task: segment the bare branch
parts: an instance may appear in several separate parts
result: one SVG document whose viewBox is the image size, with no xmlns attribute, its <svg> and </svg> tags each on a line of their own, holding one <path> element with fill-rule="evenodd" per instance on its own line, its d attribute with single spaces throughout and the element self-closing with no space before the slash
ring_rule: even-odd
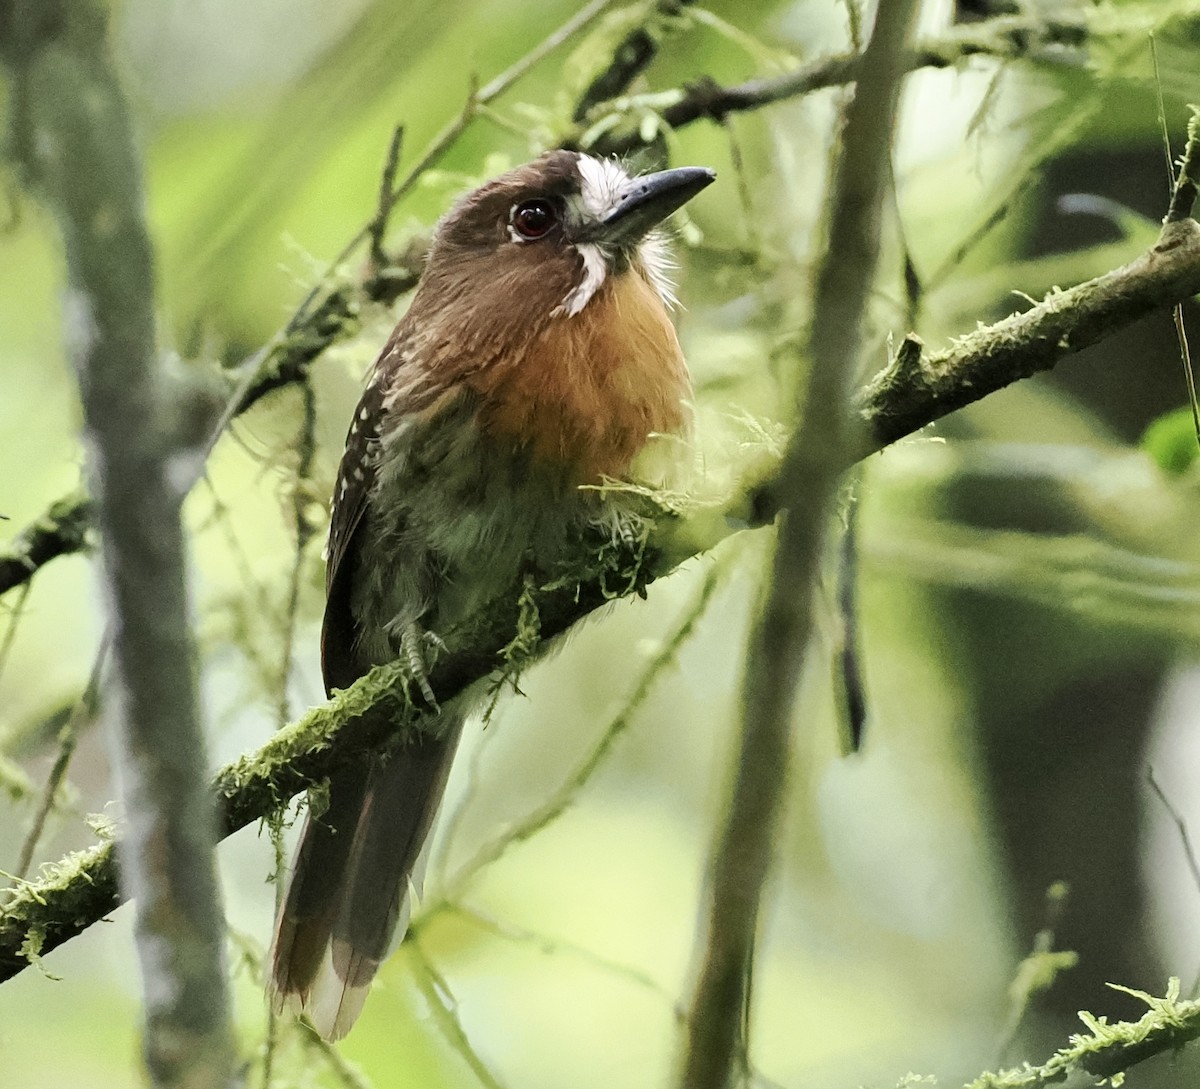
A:
<svg viewBox="0 0 1200 1089">
<path fill-rule="evenodd" d="M 648 67 L 658 53 L 661 36 L 665 33 L 665 24 L 680 13 L 684 7 L 692 4 L 695 0 L 657 0 L 646 19 L 627 33 L 614 51 L 610 63 L 594 77 L 577 102 L 572 118 L 575 123 L 582 123 L 594 107 L 622 95 L 639 75 Z"/>
<path fill-rule="evenodd" d="M 916 0 L 895 0 L 879 5 L 854 96 L 847 112 L 831 197 L 830 232 L 817 283 L 807 369 L 798 406 L 798 425 L 785 451 L 777 492 L 787 506 L 761 611 L 750 636 L 742 690 L 742 733 L 729 809 L 710 862 L 708 914 L 696 937 L 701 967 L 688 1025 L 688 1042 L 680 1083 L 683 1089 L 726 1089 L 743 1042 L 737 1039 L 746 1000 L 747 973 L 752 970 L 760 900 L 770 866 L 777 818 L 786 785 L 789 730 L 797 685 L 812 626 L 812 600 L 828 511 L 843 467 L 851 417 L 847 393 L 862 350 L 861 330 L 878 259 L 882 210 L 889 178 L 892 136 L 904 63 L 903 52 Z"/>
<path fill-rule="evenodd" d="M 122 854 L 122 886 L 137 899 L 136 936 L 143 981 L 145 1030 L 143 1050 L 155 1086 L 225 1089 L 232 1080 L 233 1052 L 223 958 L 224 921 L 216 883 L 214 810 L 204 782 L 205 759 L 192 665 L 179 489 L 173 483 L 183 451 L 173 427 L 171 392 L 157 366 L 152 245 L 143 219 L 140 168 L 127 109 L 106 52 L 107 10 L 92 0 L 48 4 L 40 0 L 9 0 L 0 18 L 14 32 L 14 51 L 5 58 L 14 76 L 20 161 L 29 185 L 41 192 L 63 235 L 66 259 L 68 340 L 80 388 L 110 622 L 121 795 L 129 821 Z"/>
<path fill-rule="evenodd" d="M 924 68 L 945 69 L 976 55 L 1006 60 L 1028 59 L 1076 61 L 1076 51 L 1087 43 L 1089 30 L 1081 20 L 1000 16 L 986 22 L 959 27 L 944 36 L 927 40 L 906 51 L 900 62 L 904 73 Z M 780 76 L 754 79 L 727 88 L 706 77 L 677 90 L 657 93 L 655 99 L 668 103 L 661 110 L 662 120 L 674 130 L 703 119 L 721 122 L 731 113 L 746 112 L 858 80 L 865 54 L 850 52 L 817 59 Z M 645 144 L 639 131 L 626 131 L 618 126 L 607 129 L 591 148 L 602 154 L 628 154 Z M 564 139 L 564 146 L 578 146 L 590 126 L 606 113 L 626 113 L 627 106 L 619 100 L 596 105 L 578 129 Z"/>
</svg>

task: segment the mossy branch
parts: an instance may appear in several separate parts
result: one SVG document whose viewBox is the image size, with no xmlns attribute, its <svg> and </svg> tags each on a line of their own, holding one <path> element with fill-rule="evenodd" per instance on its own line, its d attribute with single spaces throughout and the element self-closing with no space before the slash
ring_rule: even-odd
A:
<svg viewBox="0 0 1200 1089">
<path fill-rule="evenodd" d="M 1114 1083 L 1133 1066 L 1153 1056 L 1175 1051 L 1200 1037 L 1200 1000 L 1181 1000 L 1179 979 L 1173 978 L 1168 983 L 1166 996 L 1159 998 L 1144 992 L 1118 986 L 1113 988 L 1143 1001 L 1150 1007 L 1139 1021 L 1113 1023 L 1084 1011 L 1079 1014 L 1088 1031 L 1072 1036 L 1068 1046 L 1058 1051 L 1043 1064 L 985 1073 L 967 1085 L 963 1089 L 1038 1089 L 1065 1081 L 1071 1073 L 1084 1072 L 1099 1080 L 1113 1079 Z"/>
<path fill-rule="evenodd" d="M 0 548 L 0 593 L 25 584 L 40 567 L 58 557 L 85 551 L 91 546 L 90 531 L 92 526 L 93 504 L 87 493 L 75 492 L 55 502 L 35 521 L 23 529 L 10 541 Z"/>
<path fill-rule="evenodd" d="M 218 801 L 221 835 L 227 835 L 277 810 L 296 794 L 325 780 L 332 771 L 366 751 L 402 745 L 420 731 L 438 729 L 437 717 L 409 698 L 407 671 L 400 663 L 379 667 L 331 700 L 275 734 L 263 748 L 226 766 L 212 780 L 212 791 Z M 559 578 L 537 594 L 537 632 L 519 630 L 530 621 L 524 585 L 473 624 L 467 648 L 438 662 L 428 677 L 439 703 L 444 705 L 468 686 L 497 670 L 510 673 L 521 663 L 514 661 L 514 632 L 518 630 L 528 659 L 577 621 L 617 597 L 644 592 L 646 586 L 672 566 L 664 552 L 649 553 L 641 543 L 621 541 L 586 553 L 570 577 Z M 47 870 L 37 882 L 23 882 L 6 891 L 0 913 L 0 982 L 18 973 L 39 957 L 105 916 L 119 904 L 113 844 L 105 844 L 67 858 Z"/>
<path fill-rule="evenodd" d="M 907 338 L 893 360 L 865 389 L 857 406 L 869 429 L 854 457 L 855 461 L 988 394 L 1055 365 L 1064 357 L 1103 340 L 1150 313 L 1180 304 L 1200 292 L 1200 226 L 1192 218 L 1166 224 L 1154 246 L 1128 264 L 1067 290 L 1055 290 L 1036 306 L 960 337 L 946 350 L 927 356 L 918 337 Z"/>
<path fill-rule="evenodd" d="M 1026 312 L 973 332 L 942 352 L 923 359 L 917 341 L 897 354 L 896 361 L 861 392 L 855 405 L 866 425 L 867 437 L 849 456 L 859 460 L 959 408 L 1038 370 L 1046 370 L 1074 352 L 1157 310 L 1164 310 L 1200 292 L 1200 224 L 1190 220 L 1167 226 L 1156 246 L 1127 265 L 1066 292 L 1056 292 Z M 410 709 L 399 715 L 404 699 L 403 679 L 397 667 L 380 667 L 329 704 L 316 709 L 274 737 L 265 747 L 221 771 L 214 780 L 225 834 L 265 816 L 360 752 L 390 740 L 397 744 L 421 726 L 421 716 Z M 635 594 L 688 559 L 707 550 L 741 526 L 772 518 L 779 503 L 769 487 L 734 494 L 720 511 L 705 510 L 688 517 L 663 516 L 649 546 L 634 542 L 585 558 L 580 578 L 538 596 L 541 640 L 551 638 L 615 597 Z M 66 860 L 37 882 L 16 887 L 0 912 L 0 981 L 28 966 L 28 952 L 48 951 L 103 917 L 117 905 L 111 848 L 106 845 Z M 522 610 L 517 595 L 493 608 L 481 621 L 467 649 L 440 663 L 430 678 L 439 701 L 443 702 L 503 664 L 502 652 L 512 646 Z"/>
</svg>

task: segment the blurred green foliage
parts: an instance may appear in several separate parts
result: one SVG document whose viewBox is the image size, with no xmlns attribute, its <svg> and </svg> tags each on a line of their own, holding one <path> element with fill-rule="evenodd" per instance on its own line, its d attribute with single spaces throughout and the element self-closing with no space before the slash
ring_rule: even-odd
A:
<svg viewBox="0 0 1200 1089">
<path fill-rule="evenodd" d="M 1200 453 L 1200 437 L 1197 433 L 1195 416 L 1191 406 L 1185 406 L 1168 413 L 1152 422 L 1147 428 L 1142 439 L 1143 448 L 1165 472 L 1173 476 L 1181 476 L 1195 464 Z"/>
<path fill-rule="evenodd" d="M 1139 1003 L 1101 987 L 1109 979 L 1161 993 L 1168 973 L 1191 978 L 1200 959 L 1194 890 L 1175 827 L 1143 787 L 1147 761 L 1180 808 L 1196 796 L 1195 656 L 1200 640 L 1200 542 L 1190 417 L 1170 317 L 1166 315 L 873 459 L 864 471 L 860 608 L 868 718 L 865 751 L 841 758 L 828 657 L 838 626 L 831 606 L 797 714 L 792 787 L 755 977 L 750 1055 L 761 1084 L 892 1085 L 909 1069 L 963 1081 L 1002 1061 L 1042 1058 L 1066 1037 L 1076 1009 L 1139 1017 Z M 675 1062 L 708 846 L 729 776 L 743 643 L 771 530 L 748 531 L 577 633 L 473 734 L 453 781 L 425 912 L 341 1052 L 373 1086 L 662 1086 Z M 379 172 L 394 126 L 404 124 L 402 171 L 462 108 L 471 87 L 509 66 L 576 10 L 564 0 L 546 3 L 272 0 L 271 4 L 122 0 L 113 38 L 142 126 L 150 219 L 158 249 L 162 345 L 198 369 L 233 364 L 268 341 L 375 207 Z M 1200 91 L 1200 9 L 1181 0 L 1115 3 L 1087 11 L 1048 0 L 1037 11 L 1089 21 L 1089 46 L 1000 63 L 981 57 L 910 77 L 896 156 L 896 195 L 872 320 L 876 353 L 911 327 L 935 345 L 1026 303 L 1022 299 L 1102 273 L 1145 249 L 1165 206 L 1166 179 L 1146 32 L 1157 27 L 1159 75 L 1171 135 Z M 697 201 L 681 234 L 681 332 L 697 384 L 697 464 L 709 490 L 731 489 L 791 419 L 837 110 L 846 92 L 833 90 L 665 135 L 671 161 L 714 165 L 721 181 Z M 202 676 L 214 763 L 236 756 L 321 696 L 315 646 L 323 580 L 320 534 L 297 556 L 291 522 L 296 491 L 319 525 L 359 383 L 399 307 L 367 306 L 361 331 L 314 366 L 317 453 L 310 479 L 295 480 L 301 397 L 281 390 L 235 424 L 188 503 Z M 79 482 L 78 412 L 60 324 L 61 262 L 45 213 L 15 194 L 0 242 L 0 513 L 19 528 Z M 0 1082 L 44 1086 L 137 1086 L 137 996 L 126 912 L 0 987 Z M 83 689 L 102 622 L 86 556 L 41 571 L 27 598 L 5 597 L 0 657 L 0 747 L 3 783 L 44 782 L 62 709 Z M 386 245 L 398 252 L 470 184 L 534 154 L 568 126 L 575 98 L 648 3 L 625 6 L 544 61 L 463 133 L 394 213 Z M 719 2 L 678 16 L 637 92 L 768 76 L 847 47 L 847 5 L 839 0 Z M 267 837 L 247 830 L 222 847 L 242 1048 L 259 1083 L 267 1032 L 258 959 L 271 929 L 274 855 Z M 1044 923 L 1045 889 L 1064 878 L 1072 888 L 1054 937 L 1081 960 L 1032 1003 L 1022 1031 L 1002 1056 L 1010 983 Z M 104 810 L 113 794 L 101 729 L 85 734 L 40 859 L 92 842 L 83 814 Z M 556 792 L 614 724 L 622 738 L 559 819 L 476 870 L 462 867 Z M 274 1085 L 358 1085 L 301 1030 L 278 1026 Z M 0 797 L 0 866 L 17 855 L 35 799 Z M 281 687 L 286 603 L 293 569 L 300 582 L 295 658 Z M 717 586 L 686 641 L 661 660 L 711 574 Z M 1139 1085 L 1183 1084 L 1196 1062 L 1186 1051 L 1176 1069 L 1148 1067 Z M 927 4 L 921 34 L 946 32 L 947 4 Z M 657 671 L 646 700 L 624 714 L 645 670 Z"/>
</svg>

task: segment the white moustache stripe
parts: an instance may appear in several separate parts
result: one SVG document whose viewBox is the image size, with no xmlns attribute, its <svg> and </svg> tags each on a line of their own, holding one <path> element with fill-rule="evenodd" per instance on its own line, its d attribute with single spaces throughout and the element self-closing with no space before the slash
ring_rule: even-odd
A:
<svg viewBox="0 0 1200 1089">
<path fill-rule="evenodd" d="M 566 297 L 556 309 L 555 313 L 573 316 L 579 313 L 594 296 L 603 284 L 608 272 L 608 262 L 599 245 L 588 243 L 580 243 L 575 248 L 583 259 L 584 271 L 582 280 Z"/>
</svg>

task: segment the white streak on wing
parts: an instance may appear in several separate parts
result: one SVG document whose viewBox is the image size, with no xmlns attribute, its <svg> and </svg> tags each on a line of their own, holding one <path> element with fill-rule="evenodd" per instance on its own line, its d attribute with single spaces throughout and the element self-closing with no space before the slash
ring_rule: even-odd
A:
<svg viewBox="0 0 1200 1089">
<path fill-rule="evenodd" d="M 603 251 L 598 245 L 590 243 L 580 243 L 575 248 L 583 260 L 584 273 L 581 281 L 552 312 L 552 316 L 562 315 L 574 316 L 584 308 L 603 284 L 608 272 L 608 261 Z"/>
</svg>

